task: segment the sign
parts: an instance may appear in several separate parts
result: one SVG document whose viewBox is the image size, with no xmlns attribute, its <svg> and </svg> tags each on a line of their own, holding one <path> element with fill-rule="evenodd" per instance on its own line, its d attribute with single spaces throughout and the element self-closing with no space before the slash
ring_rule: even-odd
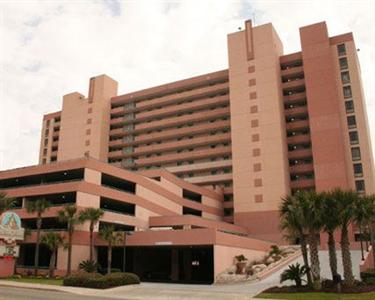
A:
<svg viewBox="0 0 375 300">
<path fill-rule="evenodd" d="M 17 240 L 23 240 L 24 238 L 24 230 L 21 226 L 21 221 L 19 217 L 16 213 L 12 212 L 7 212 L 3 213 L 0 219 L 0 239 L 6 240 L 4 241 L 9 244 Z"/>
<path fill-rule="evenodd" d="M 155 242 L 155 245 L 172 245 L 172 242 L 170 241 L 164 241 L 160 242 Z"/>
<path fill-rule="evenodd" d="M 0 245 L 0 257 L 18 257 L 19 255 L 19 246 L 16 246 Z"/>
</svg>

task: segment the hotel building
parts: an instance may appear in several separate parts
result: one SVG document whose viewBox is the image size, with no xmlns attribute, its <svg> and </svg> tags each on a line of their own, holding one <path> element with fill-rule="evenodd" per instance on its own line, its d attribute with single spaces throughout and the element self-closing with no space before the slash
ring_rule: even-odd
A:
<svg viewBox="0 0 375 300">
<path fill-rule="evenodd" d="M 193 255 L 211 257 L 206 267 L 210 276 L 201 281 L 211 282 L 229 263 L 235 254 L 245 253 L 249 256 L 262 256 L 272 243 L 282 243 L 278 210 L 281 197 L 303 189 L 328 190 L 338 187 L 371 194 L 375 192 L 374 166 L 357 52 L 352 33 L 329 37 L 325 22 L 300 28 L 301 51 L 290 54 L 283 54 L 283 45 L 271 23 L 253 27 L 251 21 L 246 21 L 244 29 L 228 35 L 228 69 L 202 75 L 118 96 L 116 81 L 105 75 L 90 78 L 88 97 L 76 92 L 63 96 L 62 110 L 44 116 L 41 137 L 39 166 L 0 172 L 0 189 L 19 199 L 20 214 L 27 225 L 33 226 L 35 218 L 23 212 L 24 201 L 30 198 L 44 196 L 57 205 L 68 202 L 76 203 L 78 207 L 102 207 L 106 212 L 101 223 L 116 223 L 119 228 L 136 231 L 129 239 L 129 247 L 144 247 L 142 251 L 149 251 L 148 246 L 172 259 L 171 266 L 190 264 Z M 77 254 L 75 264 L 87 257 L 87 225 L 84 224 L 76 237 Z M 168 278 L 177 281 L 193 281 L 192 269 L 178 275 L 178 270 L 172 267 Z M 59 225 L 53 220 L 57 207 L 48 212 L 52 228 Z M 56 265 L 59 270 L 64 270 L 64 257 Z M 134 264 L 133 271 L 137 268 L 135 256 L 128 259 Z M 143 252 L 129 250 L 128 256 Z M 158 231 L 154 228 L 166 227 L 170 230 Z M 97 244 L 99 257 L 101 244 L 99 238 Z"/>
</svg>

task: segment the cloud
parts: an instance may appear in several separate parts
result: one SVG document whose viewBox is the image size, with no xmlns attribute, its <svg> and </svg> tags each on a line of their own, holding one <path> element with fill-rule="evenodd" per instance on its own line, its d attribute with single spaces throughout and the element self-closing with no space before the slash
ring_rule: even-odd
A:
<svg viewBox="0 0 375 300">
<path fill-rule="evenodd" d="M 331 5 L 329 1 L 320 2 L 252 1 L 110 1 L 59 1 L 53 2 L 30 1 L 26 2 L 0 2 L 0 165 L 0 169 L 10 168 L 38 163 L 41 121 L 43 114 L 61 109 L 62 95 L 76 91 L 87 94 L 89 77 L 104 73 L 119 81 L 119 94 L 222 69 L 227 68 L 227 34 L 236 31 L 246 19 L 255 17 L 256 24 L 273 22 L 288 52 L 299 50 L 298 27 L 326 19 L 331 35 L 354 31 L 361 62 L 370 119 L 374 141 L 375 123 L 374 89 L 370 79 L 374 77 L 374 28 L 371 13 L 371 2 L 355 1 L 356 5 L 346 2 L 342 5 Z"/>
</svg>

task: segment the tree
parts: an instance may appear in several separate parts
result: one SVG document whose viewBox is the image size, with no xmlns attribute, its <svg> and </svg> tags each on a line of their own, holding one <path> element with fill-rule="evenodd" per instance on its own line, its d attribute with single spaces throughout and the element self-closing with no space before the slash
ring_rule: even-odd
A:
<svg viewBox="0 0 375 300">
<path fill-rule="evenodd" d="M 296 287 L 300 287 L 302 286 L 303 276 L 305 276 L 307 272 L 306 266 L 302 266 L 302 268 L 299 263 L 294 264 L 296 265 L 290 265 L 289 264 L 288 269 L 284 270 L 280 276 L 280 283 L 284 283 L 283 282 L 288 280 L 295 281 L 296 285 Z"/>
<path fill-rule="evenodd" d="M 321 288 L 320 275 L 319 244 L 319 234 L 322 228 L 321 214 L 322 208 L 323 198 L 324 200 L 323 194 L 317 193 L 312 190 L 307 191 L 298 191 L 295 195 L 297 201 L 301 207 L 304 223 L 304 227 L 307 231 L 308 235 L 308 240 L 310 252 L 311 270 L 313 282 L 313 287 L 318 290 Z"/>
<path fill-rule="evenodd" d="M 34 262 L 34 274 L 36 277 L 38 273 L 39 263 L 40 238 L 42 223 L 42 215 L 48 210 L 50 206 L 50 202 L 49 202 L 43 198 L 32 201 L 27 201 L 26 204 L 26 208 L 27 212 L 31 214 L 36 213 L 37 217 L 36 225 L 37 229 L 36 236 L 36 244 Z"/>
<path fill-rule="evenodd" d="M 51 255 L 49 267 L 49 277 L 52 278 L 54 277 L 54 272 L 56 260 L 56 253 L 59 247 L 64 245 L 64 241 L 63 237 L 60 234 L 52 232 L 48 232 L 41 237 L 41 243 L 46 245 L 51 251 Z"/>
<path fill-rule="evenodd" d="M 81 223 L 76 205 L 68 205 L 58 212 L 58 217 L 61 223 L 62 222 L 66 222 L 67 224 L 68 238 L 68 251 L 67 270 L 67 275 L 68 277 L 71 273 L 71 269 L 72 247 L 72 240 L 76 225 Z"/>
<path fill-rule="evenodd" d="M 366 196 L 359 197 L 355 212 L 355 221 L 359 226 L 364 227 L 368 227 L 370 232 L 370 244 L 372 245 L 372 249 L 375 249 L 375 195 L 364 195 Z M 373 256 L 374 268 L 375 270 L 375 250 L 372 251 Z"/>
<path fill-rule="evenodd" d="M 15 198 L 13 198 L 7 197 L 5 193 L 0 193 L 0 215 L 7 210 L 8 210 L 14 207 L 16 201 Z"/>
<path fill-rule="evenodd" d="M 301 247 L 301 251 L 303 259 L 307 277 L 308 285 L 312 287 L 312 280 L 308 258 L 308 254 L 306 236 L 304 232 L 304 221 L 302 212 L 298 203 L 296 199 L 292 196 L 287 196 L 282 199 L 282 202 L 280 207 L 281 223 L 281 228 L 288 233 L 287 237 L 290 239 L 298 239 Z"/>
<path fill-rule="evenodd" d="M 106 226 L 104 226 L 99 232 L 100 237 L 105 240 L 108 244 L 107 272 L 109 274 L 111 273 L 112 257 L 112 247 L 122 242 L 123 238 L 123 234 L 121 232 L 115 231 L 115 230 L 114 226 L 110 225 Z"/>
<path fill-rule="evenodd" d="M 91 222 L 90 223 L 89 227 L 90 233 L 90 261 L 93 261 L 93 247 L 94 249 L 93 236 L 94 228 L 95 226 L 103 215 L 104 211 L 99 208 L 95 208 L 89 207 L 80 212 L 79 217 L 82 222 L 87 221 Z"/>
<path fill-rule="evenodd" d="M 334 234 L 335 230 L 340 226 L 340 221 L 339 217 L 338 204 L 336 198 L 331 195 L 331 193 L 325 193 L 324 198 L 321 217 L 322 217 L 323 229 L 328 235 L 328 250 L 330 267 L 332 275 L 332 279 L 336 280 L 338 274 L 337 271 L 337 261 L 336 248 Z"/>
<path fill-rule="evenodd" d="M 355 217 L 356 206 L 359 201 L 359 197 L 357 193 L 352 191 L 344 191 L 340 189 L 335 189 L 330 196 L 334 198 L 338 205 L 338 214 L 340 222 L 341 235 L 341 239 L 340 243 L 342 252 L 342 261 L 344 273 L 344 280 L 348 286 L 352 286 L 354 283 L 354 277 L 352 269 L 352 262 L 351 258 L 349 237 L 348 230 L 349 225 L 354 221 Z"/>
</svg>

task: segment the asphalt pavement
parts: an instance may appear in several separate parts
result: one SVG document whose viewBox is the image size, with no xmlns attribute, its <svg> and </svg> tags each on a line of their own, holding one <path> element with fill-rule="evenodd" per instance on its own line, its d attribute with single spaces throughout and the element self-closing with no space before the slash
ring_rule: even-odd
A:
<svg viewBox="0 0 375 300">
<path fill-rule="evenodd" d="M 43 290 L 39 290 L 24 288 L 20 288 L 0 286 L 0 300 L 60 300 L 86 300 L 90 299 L 101 300 L 113 300 L 112 296 L 111 298 L 100 296 L 86 296 L 75 294 L 70 293 L 53 291 Z"/>
</svg>

